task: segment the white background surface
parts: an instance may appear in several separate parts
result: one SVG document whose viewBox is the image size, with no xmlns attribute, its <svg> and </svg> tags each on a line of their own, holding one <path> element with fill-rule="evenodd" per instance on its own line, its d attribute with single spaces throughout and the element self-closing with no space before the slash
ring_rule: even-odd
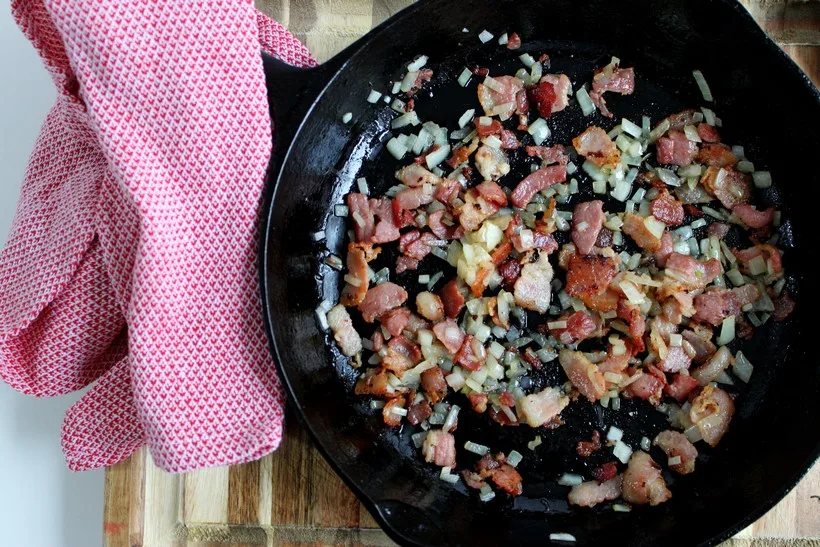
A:
<svg viewBox="0 0 820 547">
<path fill-rule="evenodd" d="M 77 399 L 77 394 L 51 399 L 37 399 L 19 394 L 0 381 L 0 545 L 20 547 L 94 547 L 102 544 L 103 471 L 72 473 L 65 466 L 60 449 L 59 434 L 64 411 Z M 34 49 L 15 25 L 7 2 L 3 2 L 0 12 L 0 242 L 5 242 L 14 213 L 23 174 L 39 128 L 54 100 L 55 94 L 51 81 Z"/>
</svg>

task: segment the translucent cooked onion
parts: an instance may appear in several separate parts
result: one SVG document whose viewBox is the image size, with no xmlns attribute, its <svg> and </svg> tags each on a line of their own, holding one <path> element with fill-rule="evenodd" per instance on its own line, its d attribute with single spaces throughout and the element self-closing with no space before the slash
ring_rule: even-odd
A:
<svg viewBox="0 0 820 547">
<path fill-rule="evenodd" d="M 596 108 L 589 95 L 587 91 L 583 86 L 575 94 L 582 111 L 585 116 L 588 116 L 595 112 Z"/>
</svg>

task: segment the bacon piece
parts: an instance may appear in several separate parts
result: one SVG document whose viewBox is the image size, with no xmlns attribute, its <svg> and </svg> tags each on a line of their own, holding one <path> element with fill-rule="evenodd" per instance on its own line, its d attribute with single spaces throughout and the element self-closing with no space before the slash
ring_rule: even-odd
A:
<svg viewBox="0 0 820 547">
<path fill-rule="evenodd" d="M 531 157 L 537 157 L 543 160 L 547 165 L 552 164 L 556 164 L 567 165 L 569 158 L 565 151 L 565 147 L 559 144 L 550 147 L 544 146 L 527 146 L 526 149 L 527 155 Z"/>
<path fill-rule="evenodd" d="M 680 374 L 676 374 L 672 382 L 664 386 L 663 390 L 666 395 L 671 397 L 680 403 L 686 400 L 690 393 L 700 386 L 699 382 L 690 376 Z"/>
<path fill-rule="evenodd" d="M 712 222 L 707 229 L 707 234 L 710 236 L 714 236 L 720 239 L 725 238 L 731 228 L 730 225 L 722 222 Z"/>
<path fill-rule="evenodd" d="M 474 371 L 479 369 L 484 363 L 486 359 L 486 350 L 480 341 L 470 334 L 466 335 L 462 344 L 455 356 L 455 362 L 459 364 L 468 370 Z"/>
<path fill-rule="evenodd" d="M 513 32 L 508 37 L 507 43 L 506 45 L 507 49 L 512 50 L 516 50 L 520 48 L 521 44 L 521 39 L 517 33 Z"/>
<path fill-rule="evenodd" d="M 491 480 L 502 490 L 508 494 L 514 496 L 518 496 L 523 492 L 522 481 L 522 477 L 515 468 L 505 462 L 490 476 Z"/>
<path fill-rule="evenodd" d="M 344 305 L 338 304 L 328 311 L 327 316 L 327 320 L 336 341 L 342 354 L 349 357 L 354 355 L 360 352 L 362 348 L 361 337 L 352 325 L 352 321 Z"/>
<path fill-rule="evenodd" d="M 509 259 L 500 265 L 497 270 L 503 279 L 502 286 L 505 290 L 510 291 L 514 290 L 514 285 L 520 275 L 521 269 L 520 263 L 514 259 Z"/>
<path fill-rule="evenodd" d="M 668 226 L 677 226 L 683 223 L 685 216 L 682 202 L 677 201 L 668 191 L 663 190 L 651 204 L 651 215 Z"/>
<path fill-rule="evenodd" d="M 466 335 L 454 320 L 448 317 L 448 318 L 434 325 L 433 329 L 434 333 L 439 340 L 451 354 L 456 354 L 460 349 L 464 341 Z"/>
<path fill-rule="evenodd" d="M 644 318 L 641 314 L 640 309 L 637 305 L 629 303 L 627 300 L 622 299 L 618 301 L 617 313 L 618 317 L 626 321 L 629 327 L 629 332 L 633 345 L 633 353 L 638 353 L 644 350 L 643 336 L 646 329 L 646 323 Z"/>
<path fill-rule="evenodd" d="M 600 167 L 607 166 L 615 167 L 620 160 L 620 153 L 615 144 L 604 129 L 596 126 L 593 126 L 586 129 L 584 132 L 572 139 L 573 145 L 577 152 L 588 160 Z"/>
<path fill-rule="evenodd" d="M 522 253 L 538 248 L 548 254 L 554 252 L 557 248 L 557 243 L 551 234 L 540 231 L 538 228 L 534 231 L 524 227 L 519 215 L 516 212 L 504 232 L 517 252 Z"/>
<path fill-rule="evenodd" d="M 555 329 L 551 331 L 553 336 L 566 345 L 571 345 L 586 339 L 598 330 L 598 325 L 591 315 L 583 311 L 578 311 L 564 318 L 567 324 L 567 328 Z"/>
<path fill-rule="evenodd" d="M 501 131 L 500 137 L 501 143 L 501 148 L 506 150 L 517 149 L 521 147 L 521 143 L 516 136 L 514 132 L 505 129 Z"/>
<path fill-rule="evenodd" d="M 720 142 L 720 136 L 716 128 L 708 124 L 704 123 L 699 123 L 697 126 L 697 132 L 702 141 L 706 143 L 716 143 Z"/>
<path fill-rule="evenodd" d="M 440 289 L 439 294 L 442 300 L 444 307 L 445 313 L 449 318 L 453 318 L 457 317 L 463 308 L 465 303 L 465 298 L 458 286 L 457 280 L 454 278 Z"/>
<path fill-rule="evenodd" d="M 493 119 L 491 119 L 490 123 L 486 125 L 481 124 L 480 119 L 478 117 L 474 119 L 474 123 L 476 130 L 477 134 L 481 137 L 500 134 L 503 129 L 503 127 L 500 121 Z"/>
<path fill-rule="evenodd" d="M 479 139 L 475 136 L 469 144 L 461 144 L 455 147 L 452 152 L 450 157 L 446 161 L 447 165 L 454 169 L 460 165 L 468 161 L 470 156 L 475 152 L 479 145 Z"/>
<path fill-rule="evenodd" d="M 365 321 L 371 323 L 387 311 L 403 304 L 406 300 L 408 296 L 407 292 L 401 287 L 391 282 L 385 282 L 369 289 L 363 301 L 358 307 Z"/>
<path fill-rule="evenodd" d="M 759 256 L 763 258 L 771 268 L 774 274 L 778 274 L 782 273 L 782 262 L 780 252 L 776 247 L 766 244 L 761 244 L 753 247 L 741 250 L 733 250 L 733 253 L 737 259 L 742 264 L 744 271 L 748 271 L 748 266 L 750 261 Z"/>
<path fill-rule="evenodd" d="M 369 207 L 377 219 L 373 233 L 369 240 L 370 243 L 378 244 L 397 240 L 400 236 L 399 229 L 394 216 L 393 205 L 390 199 L 383 198 L 369 200 Z M 355 215 L 351 212 L 354 217 L 354 231 L 356 224 Z"/>
<path fill-rule="evenodd" d="M 575 388 L 579 390 L 590 402 L 594 402 L 603 397 L 606 393 L 606 381 L 596 365 L 592 363 L 580 352 L 564 349 L 559 352 L 559 361 L 568 378 Z"/>
<path fill-rule="evenodd" d="M 483 413 L 487 410 L 488 396 L 482 393 L 472 393 L 468 395 L 468 398 L 472 408 L 475 412 L 479 413 Z"/>
<path fill-rule="evenodd" d="M 348 271 L 348 275 L 356 280 L 359 284 L 346 283 L 342 291 L 340 298 L 340 302 L 345 306 L 357 306 L 364 300 L 369 284 L 367 268 L 367 263 L 365 250 L 358 243 L 352 242 L 348 246 L 348 252 L 346 260 Z"/>
<path fill-rule="evenodd" d="M 681 459 L 680 463 L 668 466 L 674 471 L 681 474 L 687 474 L 692 473 L 695 469 L 695 461 L 698 455 L 698 451 L 685 435 L 679 432 L 670 430 L 666 430 L 658 434 L 653 441 L 653 444 L 660 447 L 666 454 L 668 458 L 677 457 Z"/>
<path fill-rule="evenodd" d="M 532 173 L 523 179 L 516 187 L 510 195 L 510 200 L 515 207 L 520 208 L 525 208 L 537 193 L 544 190 L 557 183 L 565 181 L 567 174 L 565 165 L 553 165 L 551 166 L 543 167 Z"/>
<path fill-rule="evenodd" d="M 393 412 L 393 409 L 398 408 L 404 408 L 406 402 L 406 398 L 402 396 L 393 399 L 387 402 L 382 411 L 384 423 L 392 428 L 401 425 L 402 416 Z"/>
<path fill-rule="evenodd" d="M 375 219 L 369 203 L 368 198 L 365 194 L 357 193 L 349 193 L 346 198 L 350 216 L 352 220 L 356 240 L 360 242 L 369 242 L 374 234 L 375 228 Z"/>
<path fill-rule="evenodd" d="M 432 415 L 433 411 L 429 403 L 425 400 L 417 404 L 411 406 L 409 409 L 406 417 L 408 422 L 412 425 L 417 425 L 426 420 Z"/>
<path fill-rule="evenodd" d="M 584 507 L 592 507 L 603 502 L 614 500 L 620 497 L 622 492 L 622 482 L 623 480 L 621 476 L 616 476 L 604 482 L 592 481 L 586 481 L 572 487 L 568 495 L 568 502 L 572 505 Z"/>
<path fill-rule="evenodd" d="M 388 395 L 388 374 L 382 369 L 369 369 L 360 377 L 355 386 L 354 391 L 356 395 L 370 395 L 378 397 L 384 397 Z"/>
<path fill-rule="evenodd" d="M 623 348 L 621 353 L 615 354 L 614 347 L 611 343 L 608 348 L 608 354 L 606 359 L 597 366 L 602 373 L 610 372 L 615 373 L 623 373 L 628 367 L 629 362 L 633 352 L 632 350 L 633 346 L 629 341 L 624 341 L 625 348 Z"/>
<path fill-rule="evenodd" d="M 772 206 L 764 211 L 759 211 L 753 206 L 746 204 L 736 204 L 732 211 L 744 224 L 750 228 L 762 228 L 772 223 L 775 210 Z"/>
<path fill-rule="evenodd" d="M 440 243 L 433 233 L 425 232 L 421 233 L 417 229 L 404 234 L 400 237 L 399 250 L 409 257 L 421 260 L 429 254 L 434 246 Z"/>
<path fill-rule="evenodd" d="M 779 297 L 773 299 L 774 306 L 774 310 L 772 313 L 772 318 L 776 321 L 783 321 L 794 311 L 796 304 L 794 300 L 790 296 L 787 291 L 783 291 Z"/>
<path fill-rule="evenodd" d="M 695 115 L 700 112 L 693 109 L 688 109 L 672 115 L 671 115 L 664 119 L 664 121 L 669 121 L 671 130 L 682 130 L 687 125 L 695 125 Z"/>
<path fill-rule="evenodd" d="M 738 204 L 748 203 L 751 198 L 751 187 L 749 175 L 727 168 L 708 167 L 704 174 L 701 177 L 700 182 L 708 193 L 718 199 L 727 208 L 731 210 Z"/>
<path fill-rule="evenodd" d="M 445 204 L 449 204 L 453 199 L 457 197 L 462 188 L 461 185 L 458 181 L 450 179 L 443 179 L 442 183 L 436 187 L 434 194 L 435 199 Z"/>
<path fill-rule="evenodd" d="M 661 239 L 653 234 L 647 227 L 642 216 L 632 213 L 627 213 L 624 218 L 624 223 L 622 229 L 639 247 L 651 253 L 654 253 L 660 250 L 662 245 Z"/>
<path fill-rule="evenodd" d="M 456 456 L 455 439 L 452 434 L 439 430 L 430 430 L 423 441 L 422 451 L 426 462 L 434 464 L 441 467 L 447 467 L 454 468 L 456 465 Z"/>
<path fill-rule="evenodd" d="M 398 376 L 400 376 L 414 365 L 422 361 L 422 355 L 418 346 L 403 336 L 399 335 L 392 338 L 387 345 L 387 350 L 382 359 L 381 367 L 392 372 Z"/>
<path fill-rule="evenodd" d="M 383 334 L 380 329 L 376 329 L 372 336 L 371 335 L 371 340 L 374 346 L 373 351 L 378 352 L 384 347 L 385 340 Z"/>
<path fill-rule="evenodd" d="M 546 118 L 550 117 L 552 113 L 552 107 L 556 100 L 557 96 L 555 89 L 552 83 L 545 81 L 541 81 L 537 84 L 527 88 L 527 97 L 530 104 L 534 104 L 540 116 Z"/>
<path fill-rule="evenodd" d="M 628 95 L 633 93 L 635 84 L 633 68 L 620 68 L 618 63 L 611 62 L 606 66 L 596 70 L 593 76 L 592 90 L 589 94 L 593 102 L 599 109 L 604 116 L 611 118 L 613 117 L 612 113 L 607 109 L 604 97 L 604 92 L 616 92 L 622 95 Z"/>
<path fill-rule="evenodd" d="M 405 185 L 412 188 L 420 187 L 426 184 L 436 185 L 440 183 L 442 179 L 422 166 L 415 163 L 411 164 L 401 168 L 395 172 L 395 177 Z"/>
<path fill-rule="evenodd" d="M 659 138 L 656 143 L 657 151 L 657 161 L 661 164 L 671 164 L 681 166 L 687 166 L 691 164 L 695 157 L 698 150 L 697 143 L 689 140 L 682 131 L 675 130 L 670 130 L 667 137 Z"/>
<path fill-rule="evenodd" d="M 445 215 L 449 215 L 446 210 L 442 209 L 429 214 L 427 218 L 427 223 L 434 235 L 441 240 L 450 240 L 460 238 L 464 233 L 463 229 L 458 225 L 448 225 L 444 223 L 444 219 Z M 453 221 L 451 216 L 449 221 Z"/>
<path fill-rule="evenodd" d="M 603 202 L 599 200 L 586 201 L 576 205 L 573 215 L 571 238 L 579 253 L 583 255 L 588 255 L 591 251 L 597 239 L 605 218 L 603 210 Z"/>
<path fill-rule="evenodd" d="M 400 335 L 407 325 L 411 314 L 410 310 L 404 307 L 399 307 L 384 313 L 380 319 L 381 324 L 385 327 L 390 334 L 395 337 Z"/>
<path fill-rule="evenodd" d="M 544 314 L 548 310 L 551 297 L 551 283 L 554 273 L 548 259 L 548 255 L 535 250 L 531 252 L 521 260 L 523 265 L 519 276 L 514 285 L 514 296 L 516 304 L 521 307 Z"/>
<path fill-rule="evenodd" d="M 416 299 L 416 306 L 419 313 L 423 317 L 432 321 L 438 321 L 442 319 L 444 315 L 444 307 L 441 298 L 437 295 L 430 292 L 424 291 L 417 294 Z"/>
<path fill-rule="evenodd" d="M 479 101 L 487 116 L 497 115 L 503 119 L 511 117 L 516 109 L 516 96 L 519 91 L 523 90 L 524 86 L 522 81 L 516 77 L 512 76 L 500 76 L 492 78 L 498 83 L 499 91 L 491 89 L 483 83 L 479 83 L 477 91 Z M 504 110 L 500 111 L 496 108 L 505 104 Z"/>
<path fill-rule="evenodd" d="M 463 479 L 466 485 L 471 488 L 479 490 L 488 484 L 483 480 L 481 478 L 479 474 L 468 470 L 462 470 L 461 473 Z"/>
<path fill-rule="evenodd" d="M 561 412 L 569 403 L 569 398 L 564 395 L 559 389 L 552 387 L 548 387 L 537 393 L 525 396 L 518 401 L 516 405 L 520 419 L 524 420 L 532 427 L 539 427 L 559 416 Z"/>
<path fill-rule="evenodd" d="M 612 231 L 606 228 L 602 227 L 595 242 L 595 246 L 602 248 L 607 247 L 611 247 L 613 243 L 613 237 L 614 235 Z"/>
<path fill-rule="evenodd" d="M 648 401 L 654 405 L 656 405 L 660 402 L 665 382 L 661 380 L 662 373 L 650 365 L 644 373 L 627 387 L 626 394 L 632 396 Z"/>
<path fill-rule="evenodd" d="M 419 265 L 419 260 L 403 255 L 396 258 L 396 273 L 399 274 L 405 271 L 410 270 L 416 270 Z"/>
<path fill-rule="evenodd" d="M 668 258 L 674 251 L 674 242 L 670 233 L 665 230 L 661 238 L 661 247 L 654 255 L 656 263 L 659 267 L 664 267 Z"/>
<path fill-rule="evenodd" d="M 409 188 L 399 191 L 395 196 L 393 202 L 393 213 L 394 217 L 401 216 L 403 210 L 414 210 L 433 201 L 434 197 L 432 188 L 418 187 L 416 188 Z"/>
<path fill-rule="evenodd" d="M 598 294 L 586 293 L 578 296 L 585 305 L 590 309 L 604 313 L 608 312 L 615 311 L 620 297 L 619 293 L 611 288 L 609 288 Z"/>
<path fill-rule="evenodd" d="M 581 255 L 575 254 L 570 258 L 567 271 L 565 291 L 573 296 L 597 295 L 603 293 L 617 273 L 617 266 L 612 258 L 599 255 Z"/>
<path fill-rule="evenodd" d="M 576 451 L 579 456 L 586 458 L 591 456 L 596 451 L 600 449 L 601 445 L 601 436 L 598 430 L 593 430 L 591 440 L 589 441 L 579 441 L 576 446 Z"/>
<path fill-rule="evenodd" d="M 489 181 L 484 181 L 474 188 L 467 191 L 464 198 L 465 202 L 456 212 L 460 223 L 463 228 L 468 231 L 476 231 L 485 220 L 496 213 L 499 209 L 507 204 L 506 196 L 501 189 L 495 182 Z"/>
<path fill-rule="evenodd" d="M 446 397 L 448 390 L 448 386 L 445 380 L 442 369 L 437 366 L 435 366 L 422 372 L 420 379 L 421 388 L 426 392 L 429 400 L 434 404 Z"/>
<path fill-rule="evenodd" d="M 759 292 L 756 286 L 752 285 L 745 286 L 729 290 L 720 288 L 713 289 L 696 296 L 694 302 L 696 312 L 692 320 L 709 323 L 717 327 L 727 316 L 740 314 L 742 306 L 753 302 L 759 298 Z"/>
<path fill-rule="evenodd" d="M 608 462 L 592 470 L 591 474 L 596 481 L 601 482 L 605 482 L 610 480 L 614 478 L 618 473 L 617 462 Z"/>
<path fill-rule="evenodd" d="M 736 407 L 730 395 L 723 390 L 707 384 L 692 402 L 689 416 L 691 421 L 697 428 L 703 440 L 713 447 L 717 445 L 727 430 Z"/>
<path fill-rule="evenodd" d="M 700 364 L 706 363 L 718 348 L 710 341 L 711 335 L 711 329 L 698 329 L 704 332 L 703 336 L 692 330 L 684 330 L 682 333 L 683 338 L 692 348 L 695 354 L 692 359 L 697 363 Z M 710 338 L 705 338 L 707 334 Z"/>
<path fill-rule="evenodd" d="M 735 156 L 730 147 L 724 144 L 704 144 L 699 151 L 696 158 L 698 162 L 711 167 L 721 168 L 734 166 L 738 161 L 737 157 Z"/>
<path fill-rule="evenodd" d="M 669 373 L 679 372 L 681 370 L 688 369 L 691 365 L 691 359 L 681 346 L 672 346 L 668 348 L 666 357 L 658 363 L 658 368 L 664 372 Z"/>
<path fill-rule="evenodd" d="M 623 497 L 625 501 L 635 504 L 649 504 L 654 506 L 669 500 L 672 496 L 663 478 L 660 468 L 647 452 L 637 451 L 632 454 L 623 477 Z"/>
<path fill-rule="evenodd" d="M 713 258 L 705 262 L 701 262 L 689 256 L 678 253 L 672 253 L 667 260 L 665 271 L 666 278 L 672 280 L 686 290 L 692 290 L 701 289 L 711 282 L 721 273 L 722 269 L 719 261 Z"/>
</svg>

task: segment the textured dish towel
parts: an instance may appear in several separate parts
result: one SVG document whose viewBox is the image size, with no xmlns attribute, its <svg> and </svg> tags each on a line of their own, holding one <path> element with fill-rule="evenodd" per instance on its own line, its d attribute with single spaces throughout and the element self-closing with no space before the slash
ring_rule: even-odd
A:
<svg viewBox="0 0 820 547">
<path fill-rule="evenodd" d="M 17 22 L 39 52 L 58 89 L 58 99 L 45 122 L 29 164 L 12 230 L 0 260 L 0 377 L 17 390 L 36 396 L 54 396 L 96 383 L 66 414 L 62 434 L 63 450 L 70 469 L 80 470 L 118 463 L 147 442 L 157 465 L 171 472 L 250 461 L 276 449 L 282 437 L 283 393 L 268 352 L 259 303 L 256 259 L 260 200 L 270 152 L 271 130 L 260 48 L 301 67 L 316 63 L 306 48 L 280 25 L 257 12 L 249 0 L 166 0 L 155 2 L 108 0 L 13 0 L 12 7 Z"/>
</svg>

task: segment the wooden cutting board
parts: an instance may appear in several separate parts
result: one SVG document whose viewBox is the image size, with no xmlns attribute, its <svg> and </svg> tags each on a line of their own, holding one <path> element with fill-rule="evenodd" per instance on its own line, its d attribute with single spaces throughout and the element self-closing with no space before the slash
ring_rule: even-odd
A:
<svg viewBox="0 0 820 547">
<path fill-rule="evenodd" d="M 300 545 L 393 545 L 313 447 L 301 428 L 292 417 L 287 423 L 284 443 L 276 453 L 248 464 L 175 475 L 166 474 L 156 467 L 144 450 L 106 471 L 103 538 L 106 546 L 147 546 Z M 411 2 L 407 0 L 256 0 L 259 8 L 291 29 L 323 62 L 385 19 Z M 819 463 L 779 505 L 726 544 L 731 547 L 777 545 L 820 547 L 820 467 Z M 757 20 L 818 84 L 820 80 L 820 0 L 743 0 Z"/>
</svg>

